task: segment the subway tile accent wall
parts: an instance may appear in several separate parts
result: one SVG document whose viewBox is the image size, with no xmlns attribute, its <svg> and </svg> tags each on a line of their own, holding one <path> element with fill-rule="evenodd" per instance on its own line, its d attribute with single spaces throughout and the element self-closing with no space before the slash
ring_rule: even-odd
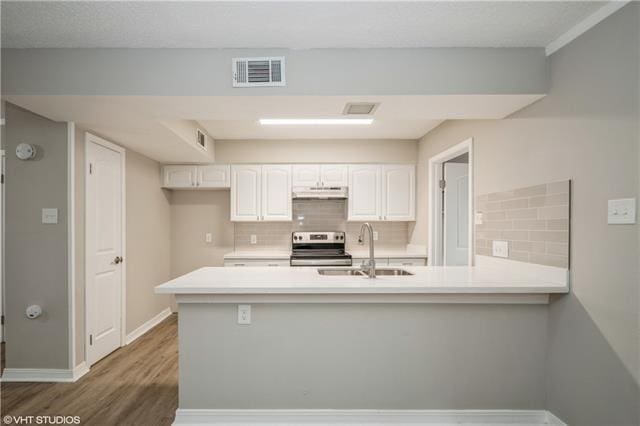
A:
<svg viewBox="0 0 640 426">
<path fill-rule="evenodd" d="M 509 241 L 509 259 L 531 263 L 569 268 L 570 199 L 570 181 L 561 181 L 502 192 L 481 195 L 476 198 L 476 211 L 482 214 L 483 224 L 475 224 L 475 253 L 481 255 L 492 256 L 493 240 Z"/>
<path fill-rule="evenodd" d="M 357 239 L 362 222 L 347 222 L 346 200 L 293 200 L 293 222 L 235 222 L 235 249 L 239 251 L 262 250 L 291 250 L 291 232 L 296 231 L 345 231 L 347 235 L 346 250 L 356 249 L 360 247 L 357 243 Z M 378 232 L 378 241 L 376 241 L 376 248 L 388 249 L 399 248 L 405 248 L 408 243 L 408 222 L 373 222 L 374 230 Z M 257 244 L 250 244 L 250 238 L 252 234 L 257 236 Z"/>
</svg>

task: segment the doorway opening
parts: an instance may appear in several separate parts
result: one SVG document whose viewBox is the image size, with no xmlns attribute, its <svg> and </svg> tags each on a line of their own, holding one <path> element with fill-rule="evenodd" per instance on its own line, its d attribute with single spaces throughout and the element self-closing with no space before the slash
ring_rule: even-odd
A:
<svg viewBox="0 0 640 426">
<path fill-rule="evenodd" d="M 429 217 L 428 262 L 430 266 L 473 266 L 473 142 L 470 138 L 431 158 L 428 165 L 429 187 Z"/>
</svg>

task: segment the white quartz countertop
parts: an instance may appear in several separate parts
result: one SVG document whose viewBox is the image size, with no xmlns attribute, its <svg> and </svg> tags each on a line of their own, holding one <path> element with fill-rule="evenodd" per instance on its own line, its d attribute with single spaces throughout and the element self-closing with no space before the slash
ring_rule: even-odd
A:
<svg viewBox="0 0 640 426">
<path fill-rule="evenodd" d="M 155 287 L 155 293 L 180 295 L 215 294 L 222 295 L 255 294 L 532 294 L 567 293 L 568 283 L 546 279 L 544 274 L 519 272 L 489 267 L 408 267 L 402 268 L 415 274 L 411 276 L 380 276 L 375 279 L 358 276 L 332 276 L 320 275 L 315 267 L 254 267 L 240 268 L 204 267 Z"/>
</svg>

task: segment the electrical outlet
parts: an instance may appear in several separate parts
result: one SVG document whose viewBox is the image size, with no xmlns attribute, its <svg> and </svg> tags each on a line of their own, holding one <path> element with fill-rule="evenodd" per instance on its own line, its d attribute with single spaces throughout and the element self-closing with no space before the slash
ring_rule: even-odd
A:
<svg viewBox="0 0 640 426">
<path fill-rule="evenodd" d="M 42 211 L 42 223 L 45 224 L 57 224 L 58 222 L 58 209 L 56 208 L 43 208 Z"/>
<path fill-rule="evenodd" d="M 253 245 L 257 244 L 257 235 L 253 234 L 251 234 L 250 237 L 250 244 L 255 244 Z"/>
<path fill-rule="evenodd" d="M 483 213 L 481 212 L 476 212 L 474 217 L 475 217 L 474 223 L 476 224 L 474 225 L 482 225 L 483 223 Z"/>
<path fill-rule="evenodd" d="M 376 241 L 377 241 L 379 236 L 378 231 L 373 231 L 373 240 Z"/>
<path fill-rule="evenodd" d="M 237 320 L 238 324 L 244 325 L 248 325 L 251 324 L 251 305 L 238 305 L 238 316 Z"/>
<path fill-rule="evenodd" d="M 608 200 L 608 224 L 636 224 L 636 198 L 630 198 L 628 199 L 622 199 Z"/>
<path fill-rule="evenodd" d="M 508 242 L 506 241 L 493 241 L 492 249 L 492 253 L 494 257 L 508 258 L 509 253 Z"/>
<path fill-rule="evenodd" d="M 208 243 L 212 243 L 212 234 L 210 233 L 206 233 L 205 236 L 205 242 Z"/>
</svg>

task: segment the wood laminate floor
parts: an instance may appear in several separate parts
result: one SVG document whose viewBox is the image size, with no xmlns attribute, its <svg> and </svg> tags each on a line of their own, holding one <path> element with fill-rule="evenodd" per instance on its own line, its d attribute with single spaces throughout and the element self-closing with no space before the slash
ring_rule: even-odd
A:
<svg viewBox="0 0 640 426">
<path fill-rule="evenodd" d="M 0 384 L 1 402 L 0 411 L 2 415 L 61 415 L 80 416 L 81 425 L 171 425 L 178 402 L 178 366 L 177 315 L 174 314 L 130 345 L 119 349 L 92 366 L 90 372 L 74 383 L 4 383 Z"/>
</svg>

